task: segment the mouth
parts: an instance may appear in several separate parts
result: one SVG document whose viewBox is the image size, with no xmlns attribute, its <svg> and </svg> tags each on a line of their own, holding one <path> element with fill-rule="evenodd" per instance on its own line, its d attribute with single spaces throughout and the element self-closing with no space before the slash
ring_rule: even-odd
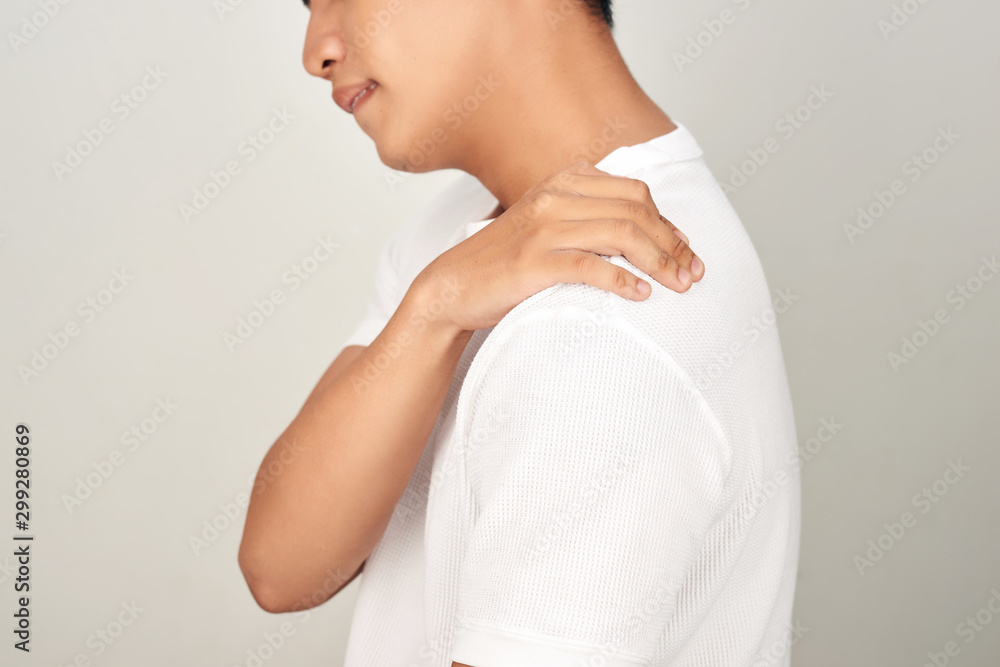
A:
<svg viewBox="0 0 1000 667">
<path fill-rule="evenodd" d="M 366 98 L 377 88 L 378 84 L 373 82 L 371 85 L 364 89 L 354 98 L 350 107 L 350 112 L 353 113 L 357 107 L 361 100 Z"/>
<path fill-rule="evenodd" d="M 333 95 L 334 101 L 343 109 L 347 112 L 353 114 L 361 102 L 371 95 L 378 86 L 377 82 L 370 81 L 368 82 L 343 87 L 334 90 Z"/>
</svg>

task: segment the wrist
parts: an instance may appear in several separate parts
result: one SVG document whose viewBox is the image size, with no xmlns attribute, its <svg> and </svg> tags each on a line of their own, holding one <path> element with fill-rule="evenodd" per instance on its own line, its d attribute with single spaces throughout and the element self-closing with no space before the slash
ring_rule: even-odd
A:
<svg viewBox="0 0 1000 667">
<path fill-rule="evenodd" d="M 407 291 L 396 313 L 401 316 L 401 324 L 410 335 L 428 335 L 453 342 L 466 342 L 475 331 L 462 329 L 449 316 L 450 309 L 457 300 L 462 286 L 450 278 L 437 281 L 422 273 L 413 282 Z"/>
</svg>

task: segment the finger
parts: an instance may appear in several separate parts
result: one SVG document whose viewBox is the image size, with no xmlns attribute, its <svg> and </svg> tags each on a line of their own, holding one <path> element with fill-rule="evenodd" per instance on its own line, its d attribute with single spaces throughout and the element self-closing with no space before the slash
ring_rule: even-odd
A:
<svg viewBox="0 0 1000 667">
<path fill-rule="evenodd" d="M 660 214 L 647 185 L 644 181 L 607 174 L 595 168 L 589 172 L 583 167 L 587 164 L 581 161 L 573 165 L 579 170 L 559 173 L 547 187 L 550 192 L 560 192 L 598 198 L 640 201 L 656 215 L 662 225 L 663 224 L 689 247 L 690 243 L 689 238 L 666 218 Z M 704 274 L 704 264 L 693 251 L 689 255 L 681 251 L 675 253 L 673 245 L 667 251 L 674 253 L 679 262 L 694 275 L 694 280 L 699 280 Z M 655 223 L 651 222 L 647 229 L 655 229 Z"/>
<path fill-rule="evenodd" d="M 557 250 L 552 253 L 551 273 L 548 277 L 558 282 L 587 284 L 616 294 L 624 298 L 639 301 L 645 300 L 652 291 L 648 283 L 629 271 L 610 262 L 590 252 L 574 250 Z"/>
<path fill-rule="evenodd" d="M 599 219 L 595 220 L 552 222 L 549 227 L 558 249 L 579 250 L 598 254 L 623 256 L 635 266 L 663 285 L 677 292 L 685 292 L 692 282 L 691 272 L 655 242 L 633 221 L 626 219 Z"/>
<path fill-rule="evenodd" d="M 704 262 L 691 249 L 692 257 L 689 267 L 689 269 L 695 282 L 699 280 L 704 276 L 705 270 Z M 690 249 L 690 242 L 686 234 L 677 228 L 671 221 L 661 214 L 658 214 L 661 221 L 665 226 L 672 230 L 675 235 L 682 239 L 685 245 Z"/>
<path fill-rule="evenodd" d="M 581 160 L 570 169 L 552 175 L 545 184 L 550 191 L 571 192 L 588 196 L 620 199 L 631 198 L 642 201 L 648 205 L 654 204 L 648 193 L 648 186 L 642 181 L 604 172 Z"/>
<path fill-rule="evenodd" d="M 665 217 L 661 214 L 659 214 L 661 221 L 670 228 L 672 228 L 672 231 L 688 245 L 690 246 L 690 241 L 686 234 L 685 234 Z"/>
<path fill-rule="evenodd" d="M 557 206 L 553 209 L 564 221 L 611 220 L 632 220 L 645 235 L 675 261 L 667 266 L 675 271 L 676 285 L 686 282 L 679 273 L 679 267 L 690 273 L 701 275 L 705 269 L 702 262 L 694 262 L 696 256 L 690 248 L 673 230 L 673 224 L 663 222 L 660 215 L 636 201 L 585 197 L 564 194 L 555 196 Z M 638 239 L 626 229 L 619 229 L 623 234 L 621 239 L 631 246 L 618 245 L 616 254 L 626 255 L 632 261 L 629 255 L 641 257 L 643 250 Z M 654 277 L 663 284 L 662 271 Z"/>
</svg>

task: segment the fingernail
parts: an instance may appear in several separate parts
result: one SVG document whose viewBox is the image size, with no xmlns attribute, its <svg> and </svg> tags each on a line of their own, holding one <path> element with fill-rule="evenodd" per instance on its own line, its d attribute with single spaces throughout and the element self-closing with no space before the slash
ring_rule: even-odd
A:
<svg viewBox="0 0 1000 667">
<path fill-rule="evenodd" d="M 678 277 L 681 283 L 686 284 L 690 281 L 690 274 L 687 270 L 682 267 L 680 267 L 678 271 Z"/>
<path fill-rule="evenodd" d="M 644 296 L 650 293 L 650 285 L 645 280 L 639 279 L 636 286 L 637 291 L 639 294 Z"/>
<path fill-rule="evenodd" d="M 692 271 L 695 276 L 700 276 L 704 273 L 704 268 L 703 264 L 699 258 L 695 257 L 692 262 Z"/>
<path fill-rule="evenodd" d="M 684 244 L 690 245 L 690 243 L 688 238 L 684 233 L 677 229 L 674 229 L 674 233 L 686 243 Z"/>
</svg>

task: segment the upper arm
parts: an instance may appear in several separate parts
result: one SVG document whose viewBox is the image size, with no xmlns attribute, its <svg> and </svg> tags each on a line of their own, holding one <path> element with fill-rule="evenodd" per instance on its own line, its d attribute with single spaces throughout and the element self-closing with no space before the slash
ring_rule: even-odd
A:
<svg viewBox="0 0 1000 667">
<path fill-rule="evenodd" d="M 728 456 L 724 434 L 695 386 L 668 356 L 611 318 L 601 326 L 566 311 L 523 323 L 499 341 L 487 368 L 478 375 L 465 434 L 467 473 L 476 516 L 461 566 L 457 610 L 458 633 L 451 658 L 475 665 L 489 655 L 489 665 L 528 667 L 601 659 L 603 664 L 626 665 L 653 656 L 657 639 L 674 615 L 679 594 L 703 546 L 705 535 L 718 515 Z"/>
</svg>

